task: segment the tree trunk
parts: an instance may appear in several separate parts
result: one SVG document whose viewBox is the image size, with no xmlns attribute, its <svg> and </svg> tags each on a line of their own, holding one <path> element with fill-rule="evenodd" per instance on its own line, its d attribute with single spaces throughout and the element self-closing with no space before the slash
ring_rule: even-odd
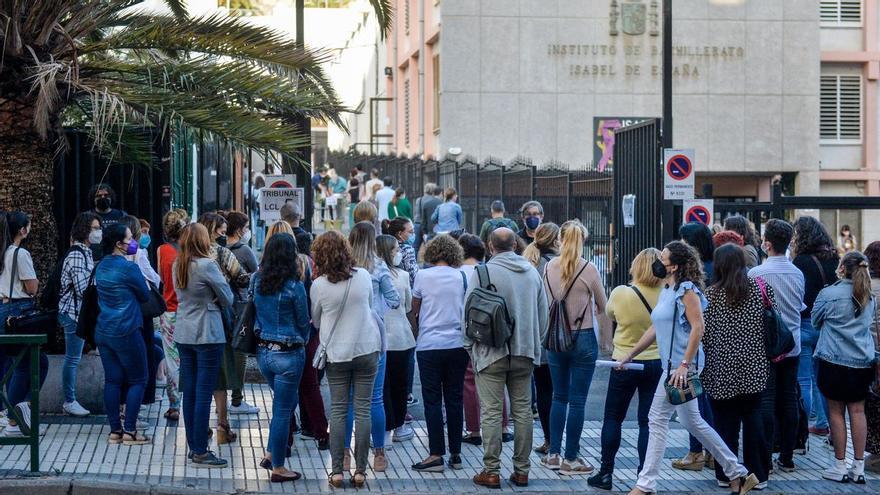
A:
<svg viewBox="0 0 880 495">
<path fill-rule="evenodd" d="M 0 98 L 0 211 L 23 211 L 31 217 L 31 230 L 25 246 L 31 252 L 40 282 L 45 282 L 57 259 L 57 232 L 54 213 L 53 174 L 53 147 L 34 132 L 32 124 L 33 106 L 29 97 L 10 99 Z"/>
</svg>

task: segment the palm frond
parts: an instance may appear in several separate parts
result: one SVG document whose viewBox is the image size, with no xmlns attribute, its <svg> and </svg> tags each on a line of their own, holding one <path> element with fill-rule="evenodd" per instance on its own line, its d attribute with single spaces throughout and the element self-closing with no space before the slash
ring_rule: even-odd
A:
<svg viewBox="0 0 880 495">
<path fill-rule="evenodd" d="M 370 0 L 371 5 L 377 18 L 380 30 L 380 38 L 384 40 L 387 34 L 392 30 L 393 18 L 392 0 Z"/>
</svg>

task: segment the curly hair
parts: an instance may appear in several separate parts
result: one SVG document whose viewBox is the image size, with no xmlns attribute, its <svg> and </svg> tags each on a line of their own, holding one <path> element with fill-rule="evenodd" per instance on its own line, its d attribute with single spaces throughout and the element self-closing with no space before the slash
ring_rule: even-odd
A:
<svg viewBox="0 0 880 495">
<path fill-rule="evenodd" d="M 740 215 L 732 215 L 725 220 L 724 225 L 724 230 L 734 231 L 743 237 L 744 243 L 746 245 L 757 246 L 758 244 L 755 232 L 748 219 Z"/>
<path fill-rule="evenodd" d="M 447 234 L 443 234 L 437 236 L 428 243 L 425 250 L 424 257 L 425 262 L 432 265 L 443 262 L 452 267 L 457 268 L 462 264 L 463 258 L 463 250 L 457 241 Z"/>
<path fill-rule="evenodd" d="M 266 244 L 259 270 L 259 293 L 266 296 L 276 294 L 281 291 L 288 280 L 300 280 L 301 276 L 299 267 L 296 243 L 294 237 L 287 233 L 281 233 L 273 236 Z"/>
<path fill-rule="evenodd" d="M 696 249 L 684 242 L 680 241 L 674 241 L 667 244 L 665 248 L 669 253 L 669 260 L 671 264 L 679 266 L 675 274 L 676 286 L 686 281 L 690 281 L 696 285 L 702 290 L 704 287 L 704 274 L 701 260 Z"/>
<path fill-rule="evenodd" d="M 347 280 L 352 277 L 355 265 L 354 259 L 348 241 L 340 232 L 331 230 L 319 235 L 312 244 L 312 255 L 316 265 L 318 276 L 324 276 L 333 284 Z"/>
<path fill-rule="evenodd" d="M 834 246 L 833 240 L 825 227 L 820 221 L 813 217 L 809 216 L 801 216 L 794 223 L 794 229 L 795 233 L 793 250 L 795 255 L 813 255 L 822 260 L 830 260 L 840 258 Z"/>
<path fill-rule="evenodd" d="M 94 212 L 86 211 L 78 214 L 73 223 L 71 229 L 70 236 L 73 240 L 84 244 L 87 241 L 92 230 L 92 226 L 93 222 L 100 219 Z"/>
<path fill-rule="evenodd" d="M 716 248 L 720 247 L 725 244 L 730 243 L 734 244 L 738 246 L 743 247 L 744 243 L 743 237 L 737 233 L 733 231 L 722 231 L 713 235 L 713 243 Z"/>
<path fill-rule="evenodd" d="M 238 237 L 242 235 L 245 228 L 249 223 L 249 217 L 240 211 L 232 210 L 234 211 L 228 211 L 224 216 L 228 223 L 228 234 Z"/>
<path fill-rule="evenodd" d="M 166 242 L 176 242 L 180 237 L 181 231 L 189 222 L 189 216 L 186 210 L 178 208 L 168 211 L 163 218 L 163 231 Z"/>
<path fill-rule="evenodd" d="M 458 238 L 458 242 L 463 250 L 463 258 L 465 259 L 472 258 L 481 261 L 485 259 L 486 249 L 485 245 L 478 236 L 471 234 L 464 234 Z"/>
<path fill-rule="evenodd" d="M 869 264 L 869 270 L 871 277 L 880 278 L 880 241 L 874 241 L 869 244 L 864 251 L 864 255 L 867 257 Z"/>
</svg>

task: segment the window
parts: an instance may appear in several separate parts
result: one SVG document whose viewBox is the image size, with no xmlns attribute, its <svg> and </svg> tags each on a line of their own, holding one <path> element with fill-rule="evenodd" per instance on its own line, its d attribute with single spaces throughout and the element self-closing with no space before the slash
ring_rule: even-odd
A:
<svg viewBox="0 0 880 495">
<path fill-rule="evenodd" d="M 860 26 L 862 22 L 861 16 L 862 4 L 862 0 L 820 0 L 820 21 L 823 26 Z"/>
<path fill-rule="evenodd" d="M 860 75 L 822 75 L 820 85 L 820 135 L 822 141 L 849 143 L 861 141 L 862 103 L 862 84 Z"/>
<path fill-rule="evenodd" d="M 404 82 L 404 138 L 405 146 L 409 148 L 410 142 L 410 80 L 406 79 Z"/>
<path fill-rule="evenodd" d="M 404 30 L 406 35 L 410 34 L 410 0 L 404 0 Z"/>
<path fill-rule="evenodd" d="M 440 55 L 438 54 L 433 56 L 433 129 L 436 134 L 439 131 L 440 127 Z"/>
</svg>

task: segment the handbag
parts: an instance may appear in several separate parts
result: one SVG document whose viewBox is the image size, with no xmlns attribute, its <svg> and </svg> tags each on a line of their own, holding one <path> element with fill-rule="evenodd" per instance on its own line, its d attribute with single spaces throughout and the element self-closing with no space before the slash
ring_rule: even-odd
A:
<svg viewBox="0 0 880 495">
<path fill-rule="evenodd" d="M 31 308 L 16 316 L 11 316 L 6 319 L 5 324 L 5 333 L 18 335 L 31 334 L 46 335 L 49 337 L 47 342 L 52 342 L 57 332 L 57 323 L 58 311 L 35 308 Z M 13 256 L 10 278 L 10 283 L 8 297 L 12 299 L 14 283 L 18 275 L 18 271 L 17 260 L 20 247 L 16 247 Z"/>
<path fill-rule="evenodd" d="M 242 310 L 235 324 L 235 330 L 231 344 L 232 348 L 236 351 L 244 354 L 255 355 L 257 351 L 257 337 L 255 333 L 256 313 L 254 301 L 251 295 Z"/>
<path fill-rule="evenodd" d="M 685 388 L 679 388 L 669 383 L 671 375 L 672 365 L 671 358 L 678 316 L 678 303 L 675 301 L 675 309 L 674 313 L 672 335 L 670 341 L 670 348 L 667 373 L 664 385 L 667 398 L 672 405 L 680 405 L 690 401 L 700 396 L 703 392 L 703 388 L 698 371 L 688 371 L 685 382 Z"/>
<path fill-rule="evenodd" d="M 159 317 L 167 311 L 166 303 L 162 294 L 156 286 L 149 282 L 147 282 L 149 293 L 149 297 L 147 301 L 139 304 L 140 306 L 143 317 L 150 319 Z"/>
<path fill-rule="evenodd" d="M 96 285 L 95 280 L 96 269 L 100 262 L 99 260 L 93 269 L 86 287 L 83 292 L 82 303 L 77 324 L 76 335 L 88 343 L 90 346 L 95 347 L 95 331 L 100 310 Z"/>
<path fill-rule="evenodd" d="M 341 314 L 344 309 L 347 302 L 351 284 L 351 278 L 349 278 L 346 287 L 339 312 L 328 335 L 327 342 L 321 342 L 321 347 L 315 355 L 312 362 L 312 366 L 317 370 L 322 370 L 326 367 L 327 357 L 327 346 L 331 341 L 339 322 L 341 318 Z"/>
<path fill-rule="evenodd" d="M 766 282 L 760 277 L 756 277 L 755 281 L 759 287 L 761 294 L 763 306 L 763 313 L 764 335 L 766 354 L 767 358 L 774 362 L 778 362 L 785 358 L 792 350 L 795 346 L 795 342 L 791 331 L 785 326 L 781 316 L 770 300 L 768 295 Z"/>
</svg>

